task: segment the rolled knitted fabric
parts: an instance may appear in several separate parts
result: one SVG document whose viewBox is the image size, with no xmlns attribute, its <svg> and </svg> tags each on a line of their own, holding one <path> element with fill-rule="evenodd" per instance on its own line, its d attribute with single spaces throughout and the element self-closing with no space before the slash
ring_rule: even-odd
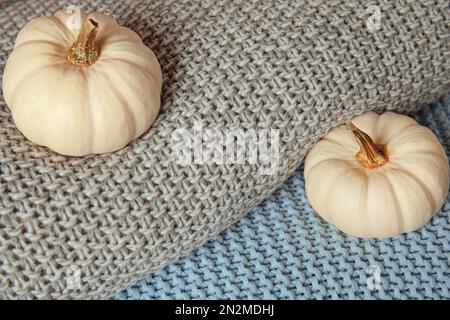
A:
<svg viewBox="0 0 450 320">
<path fill-rule="evenodd" d="M 331 128 L 369 110 L 411 113 L 450 90 L 450 47 L 448 21 L 450 10 L 447 1 L 344 1 L 245 1 L 211 0 L 180 2 L 175 0 L 119 1 L 94 0 L 81 6 L 83 10 L 101 12 L 112 16 L 122 24 L 136 31 L 156 54 L 161 65 L 164 78 L 161 114 L 155 123 L 142 137 L 116 153 L 79 158 L 65 157 L 27 141 L 15 127 L 9 109 L 0 96 L 0 298 L 107 298 L 201 244 L 234 222 L 268 195 L 297 167 L 310 147 Z M 183 143 L 173 137 L 178 128 L 191 132 L 199 125 L 202 129 L 237 130 L 276 133 L 273 170 L 262 170 L 263 164 L 247 159 L 222 163 L 211 161 L 178 162 L 171 152 Z M 0 2 L 0 75 L 14 46 L 15 37 L 26 22 L 38 16 L 52 14 L 65 6 L 71 5 L 71 1 L 47 0 L 40 2 L 24 0 Z M 246 155 L 250 147 L 246 145 L 243 151 Z"/>
</svg>

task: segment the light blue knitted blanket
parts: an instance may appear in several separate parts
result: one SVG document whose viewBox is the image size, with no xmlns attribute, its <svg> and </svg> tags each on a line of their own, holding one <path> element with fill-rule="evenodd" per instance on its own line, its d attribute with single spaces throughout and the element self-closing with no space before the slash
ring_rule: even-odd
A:
<svg viewBox="0 0 450 320">
<path fill-rule="evenodd" d="M 304 191 L 303 166 L 300 166 L 290 178 L 274 193 L 237 223 L 179 261 L 152 275 L 114 297 L 118 299 L 337 299 L 449 299 L 450 277 L 449 265 L 450 251 L 450 198 L 438 214 L 424 227 L 418 231 L 383 240 L 363 240 L 347 236 L 320 218 L 309 205 Z M 450 155 L 450 94 L 414 116 L 422 124 L 432 129 L 444 146 L 446 152 Z"/>
</svg>

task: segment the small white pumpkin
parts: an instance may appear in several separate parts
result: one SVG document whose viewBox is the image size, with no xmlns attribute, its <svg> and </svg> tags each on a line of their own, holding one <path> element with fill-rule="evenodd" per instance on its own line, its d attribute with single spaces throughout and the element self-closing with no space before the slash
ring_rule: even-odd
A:
<svg viewBox="0 0 450 320">
<path fill-rule="evenodd" d="M 381 238 L 394 236 L 418 229 L 428 222 L 444 203 L 449 189 L 449 168 L 448 159 L 442 147 L 435 136 L 428 128 L 421 126 L 410 117 L 389 112 L 380 115 L 374 112 L 369 112 L 353 119 L 351 123 L 334 128 L 315 145 L 306 157 L 304 173 L 307 197 L 315 211 L 324 219 L 346 233 L 354 236 L 366 238 L 371 237 Z"/>
<path fill-rule="evenodd" d="M 11 111 L 13 119 L 18 129 L 30 140 L 65 155 L 77 156 L 110 152 L 120 149 L 145 132 L 156 118 L 160 107 L 160 96 L 162 84 L 162 76 L 160 66 L 154 53 L 144 45 L 140 37 L 130 29 L 118 25 L 114 19 L 103 14 L 94 13 L 58 11 L 53 17 L 38 17 L 26 24 L 17 36 L 15 46 L 7 62 L 3 77 L 3 90 L 5 100 Z"/>
</svg>

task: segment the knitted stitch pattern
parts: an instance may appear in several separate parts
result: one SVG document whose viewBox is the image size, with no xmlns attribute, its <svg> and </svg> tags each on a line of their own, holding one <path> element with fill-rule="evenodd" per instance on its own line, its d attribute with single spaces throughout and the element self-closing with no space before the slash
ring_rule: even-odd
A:
<svg viewBox="0 0 450 320">
<path fill-rule="evenodd" d="M 117 295 L 114 299 L 450 299 L 450 270 L 449 266 L 450 248 L 450 193 L 442 209 L 421 229 L 389 239 L 359 239 L 345 235 L 319 217 L 308 204 L 304 187 L 303 166 L 300 166 L 286 182 L 256 208 L 231 227 L 209 241 L 200 248 Z M 431 129 L 443 145 L 446 152 L 450 156 L 450 94 L 443 99 L 413 116 L 421 124 Z"/>
<path fill-rule="evenodd" d="M 112 154 L 79 158 L 64 157 L 29 142 L 15 128 L 8 108 L 0 96 L 0 298 L 106 298 L 177 259 L 224 229 L 260 202 L 293 172 L 313 144 L 331 128 L 366 110 L 412 112 L 437 98 L 450 89 L 450 46 L 448 25 L 449 7 L 446 0 L 397 1 L 385 0 L 377 3 L 382 15 L 378 31 L 368 27 L 367 7 L 374 1 L 296 1 L 292 0 L 262 1 L 199 0 L 195 1 L 160 0 L 142 1 L 119 1 L 94 0 L 79 5 L 86 10 L 107 13 L 139 34 L 157 55 L 164 75 L 161 115 L 149 131 L 124 149 Z M 275 174 L 261 175 L 256 164 L 179 164 L 171 157 L 172 133 L 177 128 L 191 128 L 200 120 L 203 127 L 273 129 L 279 132 L 279 163 Z M 0 5 L 0 74 L 13 47 L 15 37 L 26 22 L 37 16 L 50 15 L 74 1 L 4 1 Z M 74 273 L 79 276 L 76 286 L 72 285 Z"/>
</svg>

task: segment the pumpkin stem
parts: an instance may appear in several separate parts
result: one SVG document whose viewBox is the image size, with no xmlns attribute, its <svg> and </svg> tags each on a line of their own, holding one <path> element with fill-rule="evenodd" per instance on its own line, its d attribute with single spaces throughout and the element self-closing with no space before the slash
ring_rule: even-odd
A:
<svg viewBox="0 0 450 320">
<path fill-rule="evenodd" d="M 90 65 L 96 62 L 99 56 L 99 50 L 95 43 L 95 39 L 99 28 L 98 23 L 94 20 L 90 18 L 86 20 L 79 34 L 77 39 L 70 48 L 67 53 L 67 59 L 69 63 L 79 66 L 85 67 Z"/>
<path fill-rule="evenodd" d="M 388 157 L 386 147 L 385 145 L 379 145 L 374 143 L 370 136 L 358 128 L 352 123 L 348 122 L 345 127 L 353 134 L 357 141 L 360 147 L 360 151 L 356 154 L 355 159 L 364 167 L 370 169 L 374 169 L 382 166 L 388 162 Z"/>
</svg>

